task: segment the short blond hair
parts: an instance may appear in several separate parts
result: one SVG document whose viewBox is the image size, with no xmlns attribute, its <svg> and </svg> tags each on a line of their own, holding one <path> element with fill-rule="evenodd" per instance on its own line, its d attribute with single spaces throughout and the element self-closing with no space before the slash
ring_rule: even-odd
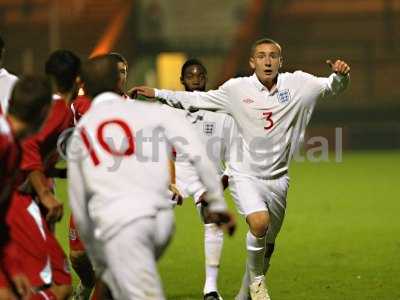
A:
<svg viewBox="0 0 400 300">
<path fill-rule="evenodd" d="M 282 48 L 280 44 L 274 40 L 269 38 L 263 38 L 254 42 L 251 48 L 251 55 L 252 57 L 255 53 L 255 50 L 257 46 L 264 44 L 271 44 L 276 45 L 280 52 L 280 55 L 282 55 Z"/>
</svg>

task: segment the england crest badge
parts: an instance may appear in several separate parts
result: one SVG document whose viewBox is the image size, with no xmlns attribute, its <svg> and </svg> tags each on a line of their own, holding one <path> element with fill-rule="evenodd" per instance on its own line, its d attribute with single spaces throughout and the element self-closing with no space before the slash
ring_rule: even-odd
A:
<svg viewBox="0 0 400 300">
<path fill-rule="evenodd" d="M 215 122 L 204 122 L 203 125 L 203 131 L 206 136 L 212 136 L 214 134 L 215 128 Z"/>
<path fill-rule="evenodd" d="M 291 99 L 289 90 L 287 88 L 286 90 L 280 91 L 277 93 L 278 102 L 282 104 L 284 104 L 290 102 Z"/>
</svg>

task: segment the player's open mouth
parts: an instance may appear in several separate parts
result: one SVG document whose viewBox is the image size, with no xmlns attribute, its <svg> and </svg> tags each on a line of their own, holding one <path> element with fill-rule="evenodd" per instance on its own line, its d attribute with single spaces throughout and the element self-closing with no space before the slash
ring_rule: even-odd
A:
<svg viewBox="0 0 400 300">
<path fill-rule="evenodd" d="M 266 70 L 263 72 L 267 75 L 271 75 L 272 74 L 272 70 Z"/>
</svg>

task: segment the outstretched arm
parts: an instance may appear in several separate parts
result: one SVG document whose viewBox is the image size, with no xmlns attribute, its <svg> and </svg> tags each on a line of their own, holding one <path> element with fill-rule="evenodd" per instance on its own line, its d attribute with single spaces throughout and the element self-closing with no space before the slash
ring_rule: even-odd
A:
<svg viewBox="0 0 400 300">
<path fill-rule="evenodd" d="M 128 92 L 133 96 L 141 95 L 150 98 L 158 98 L 162 102 L 172 107 L 189 110 L 194 109 L 219 110 L 225 110 L 226 105 L 229 101 L 227 90 L 227 82 L 218 89 L 205 92 L 201 92 L 197 91 L 193 92 L 179 91 L 161 90 L 143 86 L 135 87 Z"/>
<path fill-rule="evenodd" d="M 322 97 L 331 96 L 336 95 L 344 91 L 347 87 L 349 82 L 350 66 L 345 62 L 341 60 L 336 60 L 334 63 L 330 60 L 325 61 L 330 67 L 333 73 L 332 75 L 327 78 L 318 78 L 323 86 Z"/>
</svg>

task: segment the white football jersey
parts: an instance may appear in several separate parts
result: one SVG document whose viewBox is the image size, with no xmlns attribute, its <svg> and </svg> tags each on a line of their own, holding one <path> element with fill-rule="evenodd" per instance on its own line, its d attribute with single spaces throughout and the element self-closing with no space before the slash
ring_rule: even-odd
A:
<svg viewBox="0 0 400 300">
<path fill-rule="evenodd" d="M 177 107 L 182 106 L 188 110 L 192 108 L 224 111 L 231 115 L 237 123 L 239 135 L 242 139 L 242 145 L 233 147 L 234 155 L 230 162 L 230 172 L 245 174 L 262 178 L 269 178 L 279 176 L 287 172 L 290 160 L 304 137 L 304 133 L 317 99 L 337 94 L 345 89 L 349 81 L 349 76 L 344 76 L 333 74 L 328 77 L 317 77 L 301 71 L 297 71 L 293 73 L 279 73 L 276 87 L 269 91 L 258 79 L 255 74 L 251 76 L 232 79 L 223 84 L 219 89 L 206 92 L 190 92 L 162 90 L 155 90 L 156 97 L 164 99 L 167 104 Z"/>
<path fill-rule="evenodd" d="M 216 211 L 225 210 L 226 207 L 218 174 L 214 165 L 207 157 L 204 146 L 196 136 L 196 132 L 184 117 L 168 106 L 140 101 L 125 101 L 115 93 L 103 93 L 94 99 L 90 108 L 78 123 L 68 147 L 68 170 L 70 203 L 83 240 L 90 239 L 91 233 L 94 229 L 94 236 L 102 240 L 106 240 L 117 234 L 122 227 L 140 217 L 153 216 L 161 209 L 170 208 L 168 188 L 170 182 L 169 165 L 171 147 L 186 155 L 198 172 L 202 182 L 210 193 L 210 209 Z"/>
<path fill-rule="evenodd" d="M 18 79 L 15 75 L 9 73 L 6 69 L 2 68 L 0 70 L 0 98 L 1 110 L 5 115 L 8 110 L 8 108 L 9 102 L 13 87 L 15 83 Z"/>
<path fill-rule="evenodd" d="M 185 111 L 180 111 L 192 125 L 205 146 L 208 156 L 218 168 L 218 172 L 221 176 L 225 169 L 225 167 L 229 165 L 229 153 L 234 137 L 237 136 L 235 123 L 232 117 L 226 114 L 202 110 L 190 113 Z M 183 197 L 199 195 L 206 190 L 199 178 L 196 171 L 190 163 L 182 157 L 181 153 L 177 153 L 175 166 L 176 172 L 176 184 Z"/>
</svg>

